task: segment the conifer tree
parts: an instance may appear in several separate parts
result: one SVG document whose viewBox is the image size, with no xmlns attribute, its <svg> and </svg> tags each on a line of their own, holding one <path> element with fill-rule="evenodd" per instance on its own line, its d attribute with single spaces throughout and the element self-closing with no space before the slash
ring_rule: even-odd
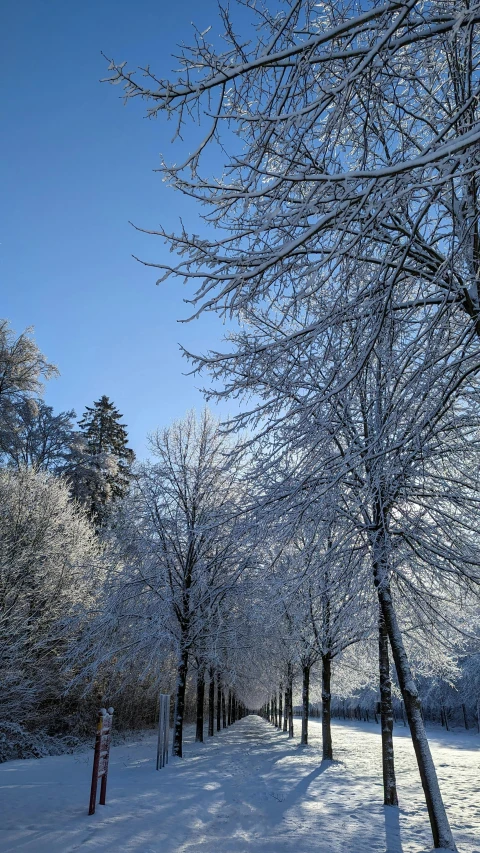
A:
<svg viewBox="0 0 480 853">
<path fill-rule="evenodd" d="M 126 425 L 119 423 L 122 415 L 105 394 L 91 407 L 87 407 L 82 419 L 79 423 L 80 430 L 72 452 L 72 459 L 69 472 L 73 495 L 85 504 L 98 527 L 104 523 L 109 505 L 116 499 L 124 496 L 128 490 L 134 453 L 128 446 L 127 430 Z"/>
</svg>

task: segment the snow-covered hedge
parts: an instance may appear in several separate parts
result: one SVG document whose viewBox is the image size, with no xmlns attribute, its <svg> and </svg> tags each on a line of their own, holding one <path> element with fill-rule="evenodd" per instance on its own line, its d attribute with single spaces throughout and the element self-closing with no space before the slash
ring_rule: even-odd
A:
<svg viewBox="0 0 480 853">
<path fill-rule="evenodd" d="M 72 753 L 88 745 L 76 737 L 69 735 L 61 737 L 51 737 L 43 731 L 29 732 L 17 722 L 0 721 L 0 762 L 17 759 L 38 758 L 49 755 L 59 755 L 63 753 Z"/>
</svg>

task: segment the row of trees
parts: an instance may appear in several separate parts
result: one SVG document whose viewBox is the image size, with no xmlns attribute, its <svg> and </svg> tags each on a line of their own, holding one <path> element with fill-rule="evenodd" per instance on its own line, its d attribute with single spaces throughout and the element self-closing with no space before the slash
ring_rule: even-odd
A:
<svg viewBox="0 0 480 853">
<path fill-rule="evenodd" d="M 165 175 L 176 190 L 202 203 L 207 228 L 200 234 L 156 232 L 180 253 L 178 264 L 151 263 L 163 273 L 192 281 L 195 316 L 206 310 L 235 317 L 239 328 L 229 336 L 226 350 L 194 358 L 194 367 L 211 375 L 210 394 L 247 401 L 235 425 L 250 428 L 256 436 L 247 445 L 255 461 L 257 486 L 250 509 L 274 535 L 275 567 L 291 565 L 297 544 L 312 541 L 308 525 L 319 526 L 321 545 L 310 570 L 303 564 L 297 584 L 302 629 L 291 634 L 300 641 L 303 676 L 322 645 L 315 637 L 318 582 L 327 563 L 328 589 L 334 590 L 337 573 L 348 600 L 351 578 L 363 589 L 362 572 L 371 579 L 366 622 L 377 621 L 386 803 L 396 802 L 391 730 L 389 657 L 391 651 L 413 740 L 436 848 L 455 849 L 427 740 L 413 670 L 416 648 L 423 644 L 423 656 L 441 660 L 456 631 L 466 644 L 475 643 L 479 564 L 476 484 L 478 480 L 478 392 L 480 313 L 479 188 L 479 9 L 466 0 L 353 4 L 307 0 L 273 0 L 261 6 L 240 3 L 241 14 L 221 9 L 222 41 L 200 26 L 193 47 L 182 47 L 179 72 L 173 80 L 160 80 L 148 64 L 140 81 L 125 63 L 110 63 L 110 82 L 123 84 L 126 98 L 143 98 L 152 117 L 164 112 L 178 121 L 178 140 L 196 120 L 208 126 L 190 154 L 164 166 Z M 219 148 L 224 172 L 210 175 L 212 160 L 203 155 Z M 295 599 L 293 594 L 282 617 L 289 626 Z M 323 631 L 332 616 L 324 604 L 321 621 Z"/>
<path fill-rule="evenodd" d="M 387 592 L 409 670 L 431 674 L 422 689 L 431 691 L 436 681 L 454 676 L 458 658 L 473 650 L 479 605 L 471 586 L 472 568 L 478 564 L 474 471 L 478 471 L 476 388 L 469 386 L 468 409 L 463 384 L 437 418 L 422 389 L 430 387 L 426 365 L 400 358 L 392 331 L 372 352 L 371 363 L 340 400 L 337 394 L 309 416 L 315 418 L 315 437 L 299 417 L 291 432 L 288 422 L 258 438 L 232 438 L 206 410 L 199 418 L 193 414 L 150 437 L 151 461 L 132 468 L 129 489 L 103 505 L 102 523 L 92 523 L 92 509 L 74 497 L 67 472 L 11 462 L 2 469 L 2 668 L 4 675 L 3 716 L 40 725 L 51 724 L 53 706 L 77 733 L 87 725 L 94 703 L 118 696 L 124 723 L 154 721 L 158 688 L 175 693 L 174 752 L 181 756 L 185 703 L 196 703 L 197 739 L 203 740 L 205 692 L 208 696 L 208 733 L 214 734 L 214 716 L 234 719 L 237 707 L 260 708 L 275 697 L 271 714 L 280 720 L 285 708 L 289 734 L 293 737 L 293 704 L 302 696 L 302 744 L 308 743 L 308 709 L 311 698 L 322 698 L 324 759 L 334 757 L 329 713 L 333 693 L 342 696 L 380 684 L 385 802 L 397 803 L 392 736 L 393 714 L 387 626 L 378 587 L 378 528 L 389 562 Z M 447 387 L 451 379 L 446 364 L 433 358 L 433 367 Z M 90 411 L 95 432 L 101 427 L 97 406 Z M 413 679 L 408 689 L 420 706 Z M 375 512 L 389 510 L 379 525 Z M 475 657 L 467 659 L 475 673 Z"/>
</svg>

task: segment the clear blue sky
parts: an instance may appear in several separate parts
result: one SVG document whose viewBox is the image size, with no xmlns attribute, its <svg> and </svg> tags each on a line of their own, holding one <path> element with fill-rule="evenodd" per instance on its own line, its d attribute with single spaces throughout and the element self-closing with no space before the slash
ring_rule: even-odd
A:
<svg viewBox="0 0 480 853">
<path fill-rule="evenodd" d="M 127 222 L 154 229 L 160 221 L 174 231 L 180 214 L 195 226 L 195 214 L 152 170 L 159 165 L 159 152 L 169 153 L 172 124 L 144 119 L 141 104 L 122 105 L 120 89 L 98 82 L 107 72 L 101 52 L 132 65 L 147 63 L 165 75 L 176 65 L 170 54 L 181 40 L 190 41 L 192 20 L 202 28 L 217 22 L 215 0 L 136 0 L 132 3 L 125 0 L 4 0 L 0 15 L 1 49 L 2 129 L 0 239 L 1 317 L 7 317 L 18 332 L 33 324 L 38 345 L 59 368 L 62 376 L 47 385 L 46 401 L 57 410 L 74 408 L 80 417 L 85 407 L 105 393 L 116 403 L 128 425 L 131 444 L 140 456 L 145 455 L 147 432 L 204 403 L 196 379 L 181 375 L 189 368 L 178 352 L 179 341 L 195 352 L 218 344 L 224 331 L 219 319 L 211 316 L 185 325 L 175 322 L 188 314 L 181 283 L 155 286 L 155 272 L 133 261 L 132 254 L 156 261 L 167 256 L 168 248 L 157 238 L 137 234 Z"/>
</svg>

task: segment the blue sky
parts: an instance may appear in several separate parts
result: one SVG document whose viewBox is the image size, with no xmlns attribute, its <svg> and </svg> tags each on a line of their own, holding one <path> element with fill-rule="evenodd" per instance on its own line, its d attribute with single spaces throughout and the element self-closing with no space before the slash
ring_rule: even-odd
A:
<svg viewBox="0 0 480 853">
<path fill-rule="evenodd" d="M 47 385 L 46 401 L 57 410 L 74 408 L 80 417 L 85 407 L 105 393 L 116 403 L 128 425 L 131 444 L 140 456 L 145 455 L 147 432 L 184 414 L 189 407 L 204 405 L 196 379 L 182 375 L 189 367 L 178 351 L 178 341 L 194 352 L 218 345 L 225 330 L 219 319 L 209 316 L 185 325 L 176 321 L 189 313 L 182 299 L 189 294 L 179 282 L 155 286 L 156 273 L 132 260 L 132 253 L 154 262 L 171 255 L 160 239 L 135 233 L 128 221 L 153 229 L 161 222 L 173 231 L 180 215 L 197 228 L 196 213 L 155 174 L 160 152 L 171 153 L 172 124 L 144 119 L 141 104 L 122 105 L 120 89 L 98 82 L 107 72 L 101 52 L 132 65 L 148 63 L 165 76 L 176 63 L 169 56 L 181 40 L 190 41 L 192 20 L 202 28 L 217 22 L 215 0 L 168 2 L 164 0 L 81 0 L 3 0 L 0 24 L 3 40 L 0 61 L 2 65 L 2 154 L 0 170 L 3 203 L 0 215 L 0 285 L 2 297 L 0 316 L 7 317 L 17 331 L 33 324 L 38 345 L 59 368 L 62 376 Z"/>
</svg>

